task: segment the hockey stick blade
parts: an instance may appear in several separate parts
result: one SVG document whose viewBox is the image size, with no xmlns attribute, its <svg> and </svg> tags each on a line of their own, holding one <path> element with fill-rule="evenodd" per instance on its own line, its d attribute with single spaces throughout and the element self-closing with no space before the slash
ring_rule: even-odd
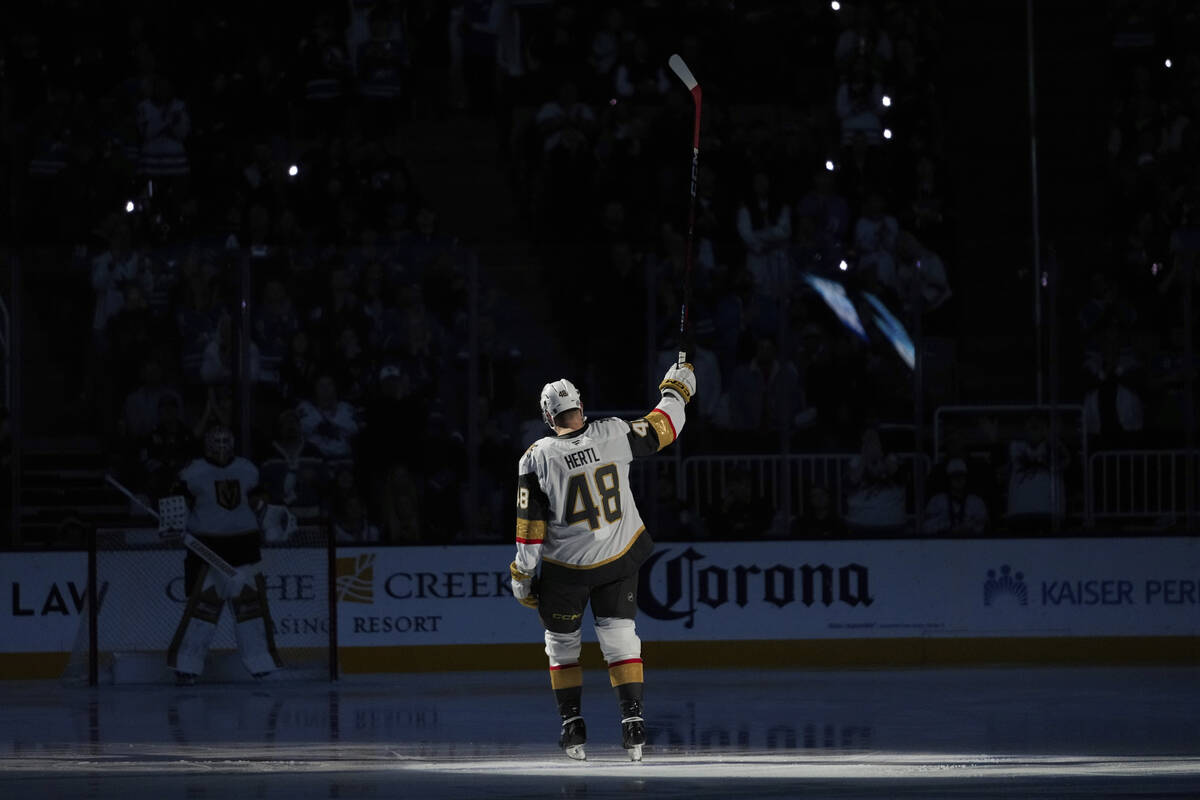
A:
<svg viewBox="0 0 1200 800">
<path fill-rule="evenodd" d="M 248 583 L 240 572 L 188 531 L 182 531 L 182 543 L 204 561 L 230 579 L 240 580 L 243 584 Z M 142 501 L 127 488 L 111 475 L 106 475 L 105 480 L 118 491 L 140 507 L 157 520 L 159 516 L 158 512 Z"/>
<path fill-rule="evenodd" d="M 677 54 L 673 54 L 668 61 L 669 66 L 685 85 L 689 91 L 693 90 L 698 84 L 684 60 Z"/>
</svg>

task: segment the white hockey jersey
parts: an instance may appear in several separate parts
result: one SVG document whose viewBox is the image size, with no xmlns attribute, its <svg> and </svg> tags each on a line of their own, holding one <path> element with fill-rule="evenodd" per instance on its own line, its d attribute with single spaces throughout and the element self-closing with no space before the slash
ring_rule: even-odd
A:
<svg viewBox="0 0 1200 800">
<path fill-rule="evenodd" d="M 517 496 L 516 564 L 521 571 L 533 575 L 541 561 L 570 569 L 594 570 L 619 560 L 634 548 L 645 529 L 629 485 L 629 465 L 633 458 L 652 455 L 673 442 L 685 423 L 684 403 L 670 395 L 665 395 L 657 407 L 644 417 L 628 421 L 612 417 L 588 422 L 580 430 L 560 436 L 547 436 L 534 443 L 520 459 Z"/>
<path fill-rule="evenodd" d="M 258 529 L 258 521 L 248 502 L 249 492 L 259 484 L 259 472 L 257 467 L 246 458 L 236 457 L 227 466 L 220 466 L 204 459 L 195 459 L 179 473 L 179 477 L 194 499 L 188 520 L 188 531 L 195 534 L 216 536 L 242 534 Z"/>
</svg>

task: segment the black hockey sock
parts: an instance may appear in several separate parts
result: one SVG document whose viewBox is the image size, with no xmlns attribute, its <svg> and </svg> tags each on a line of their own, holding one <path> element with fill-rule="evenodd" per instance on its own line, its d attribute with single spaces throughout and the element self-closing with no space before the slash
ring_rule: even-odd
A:
<svg viewBox="0 0 1200 800">
<path fill-rule="evenodd" d="M 562 724 L 559 742 L 559 746 L 568 750 L 568 754 L 573 758 L 582 758 L 582 754 L 572 755 L 570 748 L 583 745 L 587 740 L 586 726 L 581 713 L 581 696 L 582 686 L 554 689 Z"/>
<path fill-rule="evenodd" d="M 627 703 L 634 702 L 640 708 L 643 697 L 643 691 L 644 683 L 640 682 L 631 682 L 618 685 L 614 688 L 619 704 L 623 710 Z"/>
<path fill-rule="evenodd" d="M 582 686 L 576 686 L 567 688 L 555 689 L 554 692 L 560 715 L 561 718 L 565 720 L 571 717 L 579 716 L 581 712 L 581 700 Z"/>
</svg>

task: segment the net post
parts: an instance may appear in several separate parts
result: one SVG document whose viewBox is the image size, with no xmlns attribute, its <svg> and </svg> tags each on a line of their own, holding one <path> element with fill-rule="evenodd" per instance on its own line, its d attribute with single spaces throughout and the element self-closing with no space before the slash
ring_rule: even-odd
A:
<svg viewBox="0 0 1200 800">
<path fill-rule="evenodd" d="M 88 686 L 93 687 L 98 686 L 98 599 L 99 593 L 97 587 L 98 572 L 97 567 L 97 532 L 93 530 L 88 538 L 87 561 L 87 596 L 88 618 Z"/>
<path fill-rule="evenodd" d="M 338 615 L 337 601 L 336 534 L 333 521 L 329 520 L 326 524 L 327 538 L 327 571 L 329 630 L 328 650 L 329 654 L 329 681 L 334 682 L 339 681 L 338 646 Z"/>
</svg>

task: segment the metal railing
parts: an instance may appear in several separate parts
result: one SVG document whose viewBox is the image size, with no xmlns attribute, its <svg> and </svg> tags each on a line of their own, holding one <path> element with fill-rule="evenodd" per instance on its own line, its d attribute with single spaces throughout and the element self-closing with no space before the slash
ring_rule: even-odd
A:
<svg viewBox="0 0 1200 800">
<path fill-rule="evenodd" d="M 958 425 L 954 426 L 958 445 L 968 449 L 981 444 L 1018 440 L 1026 436 L 1025 423 L 1031 418 L 1041 419 L 1045 426 L 1044 435 L 1047 440 L 1064 444 L 1069 455 L 1066 463 L 1056 463 L 1060 450 L 1056 447 L 1049 447 L 1049 470 L 1051 474 L 1059 473 L 1076 460 L 1081 464 L 1084 492 L 1079 505 L 1073 504 L 1068 488 L 1051 479 L 1047 484 L 1048 493 L 1046 507 L 1050 509 L 1064 509 L 1069 513 L 1083 513 L 1085 524 L 1089 524 L 1088 509 L 1088 494 L 1090 490 L 1088 441 L 1083 406 L 1076 404 L 1017 404 L 1003 405 L 939 406 L 934 413 L 934 458 L 942 458 L 949 438 L 950 420 L 957 417 Z M 1064 515 L 1051 514 L 1052 524 L 1056 530 Z M 1060 491 L 1067 492 L 1065 497 L 1058 496 Z"/>
<path fill-rule="evenodd" d="M 1125 521 L 1134 520 L 1173 524 L 1189 512 L 1189 480 L 1192 485 L 1191 497 L 1196 498 L 1196 476 L 1200 474 L 1200 454 L 1183 450 L 1112 450 L 1095 452 L 1089 459 L 1088 518 L 1090 522 L 1109 520 Z"/>
<path fill-rule="evenodd" d="M 847 490 L 851 488 L 848 473 L 857 453 L 821 453 L 815 454 L 764 455 L 754 454 L 687 457 L 683 462 L 685 482 L 688 501 L 696 512 L 718 502 L 729 488 L 731 481 L 749 478 L 753 494 L 777 509 L 785 493 L 785 482 L 789 482 L 792 514 L 801 515 L 806 511 L 806 490 L 814 485 L 822 485 L 839 504 L 839 511 L 844 513 Z M 897 453 L 896 457 L 904 467 L 919 469 L 922 475 L 929 475 L 930 459 L 925 453 Z M 906 514 L 910 523 L 915 516 L 915 509 L 908 509 Z"/>
</svg>

